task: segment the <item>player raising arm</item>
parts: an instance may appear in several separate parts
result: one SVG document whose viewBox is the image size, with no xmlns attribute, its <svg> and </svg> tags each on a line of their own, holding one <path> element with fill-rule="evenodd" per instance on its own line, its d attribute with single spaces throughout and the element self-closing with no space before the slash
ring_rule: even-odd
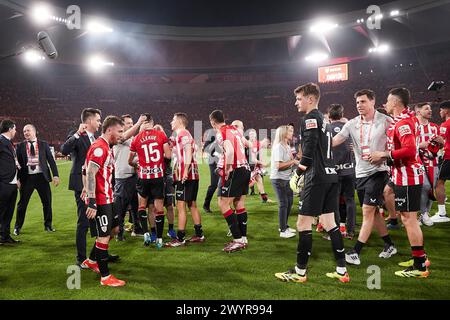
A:
<svg viewBox="0 0 450 320">
<path fill-rule="evenodd" d="M 153 128 L 153 119 L 150 114 L 147 114 L 147 122 L 145 125 L 145 129 L 140 132 L 133 140 L 130 147 L 129 164 L 138 168 L 138 176 L 137 189 L 139 201 L 139 211 L 138 213 L 144 234 L 144 245 L 147 246 L 151 243 L 151 238 L 148 227 L 148 222 L 147 207 L 149 199 L 154 200 L 154 205 L 156 210 L 155 217 L 157 239 L 156 246 L 159 250 L 163 246 L 162 239 L 164 224 L 164 173 L 165 167 L 164 158 L 171 159 L 171 151 L 168 144 L 168 138 L 164 133 Z M 137 153 L 138 161 L 134 161 Z"/>
</svg>

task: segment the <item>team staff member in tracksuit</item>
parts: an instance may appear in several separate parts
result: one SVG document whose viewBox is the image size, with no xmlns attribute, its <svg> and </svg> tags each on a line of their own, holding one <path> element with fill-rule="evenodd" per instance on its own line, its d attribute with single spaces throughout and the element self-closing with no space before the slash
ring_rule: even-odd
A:
<svg viewBox="0 0 450 320">
<path fill-rule="evenodd" d="M 134 235 L 143 234 L 142 232 L 137 214 L 138 207 L 136 186 L 137 180 L 137 174 L 134 168 L 128 164 L 128 160 L 132 138 L 131 136 L 137 133 L 142 123 L 146 120 L 146 116 L 141 116 L 136 124 L 133 124 L 132 116 L 127 114 L 120 117 L 124 123 L 124 137 L 119 140 L 117 144 L 113 146 L 115 165 L 114 178 L 115 176 L 114 195 L 114 203 L 119 216 L 119 233 L 117 237 L 119 241 L 124 241 L 124 219 L 128 206 L 132 206 L 130 213 L 133 220 L 133 229 Z"/>
<path fill-rule="evenodd" d="M 339 178 L 339 195 L 344 198 L 345 204 L 345 217 L 340 212 L 336 212 L 336 223 L 340 225 L 340 230 L 344 237 L 353 237 L 356 220 L 356 206 L 354 197 L 355 193 L 355 163 L 352 150 L 349 142 L 333 148 L 333 154 Z M 331 106 L 329 110 L 330 126 L 333 137 L 337 135 L 341 131 L 345 124 L 342 120 L 343 118 L 344 109 L 342 105 L 336 104 Z"/>
<path fill-rule="evenodd" d="M 209 129 L 207 132 L 207 137 L 204 144 L 203 148 L 203 152 L 206 152 L 208 155 L 208 162 L 210 173 L 210 184 L 207 190 L 203 206 L 204 211 L 207 213 L 212 213 L 210 205 L 215 192 L 218 189 L 220 176 L 217 173 L 217 164 L 221 151 L 221 149 L 216 140 L 216 129 Z"/>
</svg>

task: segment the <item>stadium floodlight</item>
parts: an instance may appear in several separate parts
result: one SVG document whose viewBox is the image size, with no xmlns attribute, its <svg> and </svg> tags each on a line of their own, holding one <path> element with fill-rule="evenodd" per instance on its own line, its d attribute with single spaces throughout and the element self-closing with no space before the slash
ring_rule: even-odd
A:
<svg viewBox="0 0 450 320">
<path fill-rule="evenodd" d="M 388 53 L 390 50 L 390 46 L 386 44 L 383 44 L 376 47 L 371 48 L 369 49 L 369 53 L 373 53 L 382 54 Z"/>
<path fill-rule="evenodd" d="M 101 22 L 96 20 L 91 20 L 93 21 L 89 21 L 87 25 L 87 31 L 90 33 L 95 34 L 108 33 L 112 33 L 113 31 L 114 30 L 110 27 Z"/>
<path fill-rule="evenodd" d="M 88 66 L 91 71 L 96 72 L 102 71 L 105 67 L 113 67 L 114 65 L 114 63 L 106 60 L 100 56 L 93 56 L 89 59 L 88 60 Z"/>
<path fill-rule="evenodd" d="M 38 24 L 43 24 L 47 22 L 52 19 L 52 14 L 51 10 L 49 6 L 43 3 L 40 3 L 33 7 L 31 11 L 31 15 L 34 21 Z"/>
<path fill-rule="evenodd" d="M 395 17 L 399 15 L 400 13 L 400 11 L 398 10 L 394 10 L 390 12 L 390 16 L 393 17 Z"/>
<path fill-rule="evenodd" d="M 315 53 L 310 55 L 306 57 L 305 58 L 306 61 L 311 62 L 317 63 L 322 62 L 328 59 L 329 57 L 329 55 L 325 53 L 321 52 L 317 52 Z"/>
<path fill-rule="evenodd" d="M 311 26 L 310 31 L 312 33 L 324 34 L 329 32 L 339 27 L 339 25 L 330 21 L 320 21 Z"/>
<path fill-rule="evenodd" d="M 30 65 L 35 65 L 44 60 L 45 60 L 45 57 L 39 52 L 35 50 L 27 50 L 24 54 L 23 56 L 26 63 Z"/>
</svg>

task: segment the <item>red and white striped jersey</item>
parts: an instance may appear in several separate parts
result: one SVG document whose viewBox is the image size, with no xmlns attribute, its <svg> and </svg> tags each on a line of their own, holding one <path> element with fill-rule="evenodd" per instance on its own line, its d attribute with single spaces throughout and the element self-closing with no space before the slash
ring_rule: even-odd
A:
<svg viewBox="0 0 450 320">
<path fill-rule="evenodd" d="M 245 155 L 245 151 L 244 138 L 236 127 L 231 125 L 225 125 L 220 128 L 216 136 L 217 143 L 224 151 L 221 156 L 222 159 L 219 160 L 218 165 L 219 168 L 224 168 L 228 165 L 232 165 L 233 170 L 237 168 L 244 167 L 249 168 L 247 159 Z M 227 163 L 226 164 L 224 142 L 228 140 L 231 144 L 233 149 L 233 161 L 231 164 Z"/>
<path fill-rule="evenodd" d="M 391 179 L 394 184 L 398 186 L 411 186 L 423 184 L 423 166 L 419 156 L 418 147 L 418 128 L 419 124 L 417 119 L 414 114 L 407 109 L 405 109 L 401 114 L 394 118 L 394 122 L 389 126 L 387 133 L 387 140 L 388 148 L 394 161 L 391 170 L 392 175 Z"/>
<path fill-rule="evenodd" d="M 418 134 L 419 144 L 426 142 L 431 141 L 437 137 L 439 133 L 439 127 L 435 124 L 431 122 L 427 123 L 429 124 L 419 124 L 418 130 Z M 430 159 L 427 157 L 422 157 L 422 161 L 425 166 L 430 167 L 435 167 L 438 165 L 437 161 L 437 157 L 432 158 L 434 159 Z M 427 152 L 427 154 L 431 154 L 429 153 Z"/>
<path fill-rule="evenodd" d="M 444 160 L 450 160 L 450 119 L 441 124 L 439 135 L 443 137 L 445 141 L 444 152 Z"/>
<path fill-rule="evenodd" d="M 177 135 L 175 139 L 176 161 L 174 173 L 174 181 L 181 181 L 185 173 L 185 166 L 186 162 L 190 162 L 188 169 L 187 180 L 199 180 L 199 175 L 198 166 L 196 158 L 197 147 L 193 138 L 187 129 L 182 129 Z M 190 149 L 191 159 L 187 159 L 186 153 Z"/>
<path fill-rule="evenodd" d="M 164 144 L 168 143 L 168 139 L 164 132 L 152 129 L 150 130 L 145 130 L 139 133 L 133 140 L 130 146 L 130 152 L 136 152 L 138 156 L 138 162 L 139 168 L 138 172 L 139 178 L 147 180 L 150 179 L 162 178 L 164 175 L 165 166 L 164 157 Z"/>
<path fill-rule="evenodd" d="M 87 168 L 89 163 L 91 162 L 98 166 L 99 170 L 96 175 L 96 188 L 95 192 L 97 205 L 104 205 L 113 203 L 114 200 L 113 195 L 112 176 L 114 169 L 114 157 L 112 148 L 110 148 L 109 144 L 102 136 L 92 143 L 88 150 L 85 164 L 85 168 Z"/>
</svg>

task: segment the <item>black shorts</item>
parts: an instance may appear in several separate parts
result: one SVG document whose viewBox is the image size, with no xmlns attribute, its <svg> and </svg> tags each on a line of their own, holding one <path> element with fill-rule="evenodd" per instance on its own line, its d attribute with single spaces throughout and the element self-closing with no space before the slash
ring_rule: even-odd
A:
<svg viewBox="0 0 450 320">
<path fill-rule="evenodd" d="M 385 186 L 389 183 L 389 176 L 387 172 L 378 172 L 368 177 L 360 178 L 356 180 L 356 187 L 361 206 L 363 205 L 374 206 L 382 206 L 384 202 L 384 198 L 383 195 Z"/>
<path fill-rule="evenodd" d="M 177 182 L 175 187 L 176 189 L 176 200 L 179 201 L 183 201 L 187 202 L 196 201 L 197 199 L 198 192 L 199 186 L 199 181 L 197 180 L 188 180 L 183 183 L 179 181 Z"/>
<path fill-rule="evenodd" d="M 138 179 L 137 185 L 136 187 L 138 194 L 144 198 L 148 199 L 149 203 L 154 200 L 157 199 L 164 199 L 164 189 L 165 187 L 163 178 L 157 178 L 153 179 Z"/>
<path fill-rule="evenodd" d="M 408 186 L 398 186 L 394 185 L 395 201 L 395 207 L 397 211 L 402 212 L 416 212 L 420 211 L 421 207 L 421 199 L 422 185 Z"/>
<path fill-rule="evenodd" d="M 339 187 L 340 193 L 339 195 L 344 197 L 347 199 L 354 198 L 355 194 L 355 179 L 354 175 L 348 175 L 346 176 L 339 176 Z"/>
<path fill-rule="evenodd" d="M 174 204 L 175 191 L 173 178 L 171 176 L 169 177 L 165 177 L 164 180 L 165 187 L 164 190 L 164 206 L 166 207 Z"/>
<path fill-rule="evenodd" d="M 329 184 L 306 185 L 300 196 L 299 209 L 299 215 L 316 217 L 324 214 L 337 212 L 338 208 L 339 190 L 339 183 L 327 183 Z"/>
<path fill-rule="evenodd" d="M 234 198 L 240 197 L 243 195 L 247 195 L 249 190 L 249 185 L 251 173 L 249 170 L 244 167 L 240 167 L 232 171 L 229 176 L 227 181 L 222 185 L 221 184 L 219 194 L 221 197 Z"/>
<path fill-rule="evenodd" d="M 111 235 L 111 230 L 119 225 L 118 215 L 113 204 L 108 204 L 106 205 L 97 205 L 97 210 L 96 217 L 89 220 L 91 236 L 94 237 L 106 237 Z"/>
<path fill-rule="evenodd" d="M 450 160 L 444 160 L 440 166 L 438 179 L 443 180 L 450 180 Z"/>
</svg>

